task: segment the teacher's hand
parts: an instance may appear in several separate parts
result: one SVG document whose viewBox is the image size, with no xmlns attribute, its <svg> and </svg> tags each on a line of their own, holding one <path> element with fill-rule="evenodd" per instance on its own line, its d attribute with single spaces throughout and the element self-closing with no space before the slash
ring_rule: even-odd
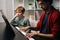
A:
<svg viewBox="0 0 60 40">
<path fill-rule="evenodd" d="M 31 38 L 33 36 L 38 34 L 38 32 L 34 32 L 30 33 L 27 33 L 26 36 L 27 38 Z"/>
</svg>

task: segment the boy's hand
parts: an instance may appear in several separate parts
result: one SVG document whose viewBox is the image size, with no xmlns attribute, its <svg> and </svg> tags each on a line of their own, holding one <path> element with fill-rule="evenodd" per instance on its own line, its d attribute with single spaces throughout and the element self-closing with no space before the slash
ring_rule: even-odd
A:
<svg viewBox="0 0 60 40">
<path fill-rule="evenodd" d="M 28 29 L 29 29 L 30 26 L 26 26 L 28 27 L 23 27 L 18 30 L 20 30 L 24 31 Z"/>
</svg>

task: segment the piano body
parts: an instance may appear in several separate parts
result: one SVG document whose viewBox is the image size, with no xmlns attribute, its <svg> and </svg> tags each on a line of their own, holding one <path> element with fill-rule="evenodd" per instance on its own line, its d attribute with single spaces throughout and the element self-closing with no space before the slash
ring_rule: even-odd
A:
<svg viewBox="0 0 60 40">
<path fill-rule="evenodd" d="M 2 11 L 1 9 L 0 11 L 2 15 L 3 20 L 4 18 L 5 23 L 4 24 L 5 26 L 2 25 L 2 27 L 1 25 L 2 29 L 0 29 L 1 30 L 4 30 L 2 32 L 0 31 L 1 33 L 1 37 L 2 39 L 0 40 L 28 40 L 25 36 L 14 27 L 10 24 L 5 16 Z M 3 35 L 3 36 L 2 37 L 2 35 Z"/>
</svg>

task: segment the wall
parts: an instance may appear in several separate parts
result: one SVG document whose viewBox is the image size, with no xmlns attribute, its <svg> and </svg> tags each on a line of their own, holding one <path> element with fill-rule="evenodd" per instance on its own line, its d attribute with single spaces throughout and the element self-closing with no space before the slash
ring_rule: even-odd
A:
<svg viewBox="0 0 60 40">
<path fill-rule="evenodd" d="M 53 4 L 55 8 L 60 10 L 60 6 L 59 3 L 60 5 L 60 0 L 54 0 L 53 3 Z"/>
<path fill-rule="evenodd" d="M 0 10 L 4 10 L 3 11 L 6 16 L 6 12 L 5 5 L 6 7 L 5 3 L 5 0 L 0 0 Z M 0 22 L 4 22 L 1 16 L 1 12 L 0 15 Z"/>
<path fill-rule="evenodd" d="M 14 0 L 6 0 L 6 5 L 5 3 L 6 7 L 6 14 L 9 21 L 11 20 L 11 19 L 14 15 Z"/>
<path fill-rule="evenodd" d="M 25 1 L 21 0 L 23 1 L 19 0 L 14 0 L 14 10 L 19 6 L 24 6 L 24 3 L 23 2 Z"/>
<path fill-rule="evenodd" d="M 0 10 L 2 10 L 9 21 L 11 20 L 11 19 L 14 15 L 14 0 L 0 0 Z M 0 22 L 5 22 L 1 20 L 3 20 L 1 16 L 0 17 Z M 0 15 L 1 15 L 1 14 L 0 13 Z"/>
</svg>

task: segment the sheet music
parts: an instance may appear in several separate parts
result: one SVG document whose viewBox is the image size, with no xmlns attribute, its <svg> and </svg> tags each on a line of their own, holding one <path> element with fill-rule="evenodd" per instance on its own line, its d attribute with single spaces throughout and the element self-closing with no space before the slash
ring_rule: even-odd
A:
<svg viewBox="0 0 60 40">
<path fill-rule="evenodd" d="M 0 21 L 1 23 L 5 21 L 3 19 L 2 16 L 3 13 L 1 9 L 0 12 Z"/>
<path fill-rule="evenodd" d="M 26 35 L 26 32 L 22 31 L 19 31 L 24 35 Z M 35 40 L 32 38 L 27 38 L 30 40 Z M 21 28 L 17 27 L 15 27 L 19 30 Z"/>
</svg>

